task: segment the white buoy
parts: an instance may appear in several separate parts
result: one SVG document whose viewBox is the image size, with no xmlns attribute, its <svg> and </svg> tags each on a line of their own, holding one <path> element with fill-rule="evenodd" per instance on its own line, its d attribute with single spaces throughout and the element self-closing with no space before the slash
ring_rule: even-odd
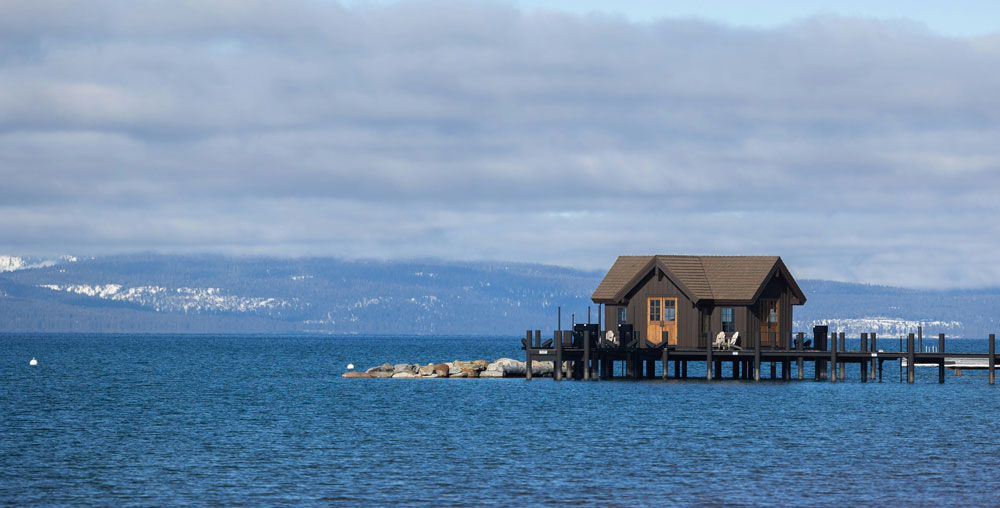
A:
<svg viewBox="0 0 1000 508">
<path fill-rule="evenodd" d="M 353 363 L 349 363 L 347 366 L 348 371 L 349 370 L 353 370 L 355 367 Z"/>
<path fill-rule="evenodd" d="M 29 365 L 32 366 L 37 366 L 38 362 L 36 358 L 33 357 L 29 362 Z"/>
</svg>

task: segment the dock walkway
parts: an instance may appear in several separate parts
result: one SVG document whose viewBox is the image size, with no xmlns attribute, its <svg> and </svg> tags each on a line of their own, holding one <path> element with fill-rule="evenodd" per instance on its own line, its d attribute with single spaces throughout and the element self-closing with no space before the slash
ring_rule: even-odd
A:
<svg viewBox="0 0 1000 508">
<path fill-rule="evenodd" d="M 674 378 L 688 378 L 688 363 L 704 363 L 707 381 L 723 377 L 723 364 L 731 364 L 731 378 L 760 380 L 762 366 L 769 365 L 771 379 L 776 379 L 779 365 L 782 380 L 792 380 L 792 364 L 796 367 L 796 379 L 804 380 L 805 364 L 813 363 L 814 379 L 834 382 L 845 379 L 845 369 L 848 364 L 858 364 L 861 383 L 872 379 L 883 380 L 883 364 L 887 361 L 900 361 L 900 376 L 905 368 L 908 383 L 914 383 L 915 367 L 939 367 L 939 383 L 945 382 L 945 369 L 953 369 L 957 376 L 964 369 L 987 369 L 989 385 L 995 384 L 996 349 L 994 333 L 988 337 L 988 353 L 945 353 L 945 336 L 940 333 L 938 350 L 934 352 L 914 352 L 914 334 L 907 335 L 907 351 L 889 352 L 876 350 L 876 335 L 871 333 L 871 346 L 869 350 L 868 334 L 861 334 L 861 350 L 844 350 L 844 333 L 839 333 L 840 351 L 837 346 L 837 333 L 831 334 L 832 341 L 823 337 L 815 343 L 830 346 L 823 349 L 804 349 L 804 333 L 798 333 L 795 349 L 761 348 L 757 336 L 749 349 L 721 350 L 710 348 L 680 348 L 663 344 L 654 344 L 637 337 L 623 337 L 617 342 L 608 341 L 606 332 L 589 329 L 582 331 L 558 330 L 553 332 L 553 339 L 541 342 L 541 330 L 528 330 L 521 342 L 526 358 L 526 379 L 531 379 L 533 361 L 554 361 L 553 377 L 557 382 L 564 377 L 586 380 L 611 379 L 614 375 L 616 362 L 624 363 L 625 377 L 634 379 L 655 377 L 657 361 L 663 365 L 660 370 L 662 379 L 670 377 L 670 364 Z"/>
</svg>

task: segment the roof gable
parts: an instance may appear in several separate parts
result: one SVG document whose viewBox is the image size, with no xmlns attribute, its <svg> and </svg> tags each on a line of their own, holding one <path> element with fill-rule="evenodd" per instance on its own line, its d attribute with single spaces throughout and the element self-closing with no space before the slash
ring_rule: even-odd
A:
<svg viewBox="0 0 1000 508">
<path fill-rule="evenodd" d="M 691 256 L 660 255 L 656 256 L 620 256 L 593 294 L 591 299 L 596 303 L 619 303 L 654 267 L 658 267 L 695 303 L 701 300 L 712 300 L 749 304 L 756 300 L 768 281 L 779 271 L 786 279 L 799 304 L 805 303 L 805 297 L 784 264 L 778 256 Z"/>
</svg>

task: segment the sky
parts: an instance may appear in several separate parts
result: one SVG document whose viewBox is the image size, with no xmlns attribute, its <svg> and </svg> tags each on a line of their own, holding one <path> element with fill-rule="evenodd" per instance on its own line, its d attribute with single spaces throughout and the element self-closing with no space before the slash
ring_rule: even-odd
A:
<svg viewBox="0 0 1000 508">
<path fill-rule="evenodd" d="M 695 10 L 678 2 L 396 1 L 251 0 L 40 2 L 0 1 L 0 254 L 32 256 L 113 254 L 139 251 L 393 259 L 431 258 L 533 262 L 604 270 L 621 254 L 779 254 L 796 277 L 921 287 L 1000 287 L 1000 141 L 1000 7 L 988 2 L 768 2 L 750 9 L 749 2 L 706 1 Z"/>
</svg>

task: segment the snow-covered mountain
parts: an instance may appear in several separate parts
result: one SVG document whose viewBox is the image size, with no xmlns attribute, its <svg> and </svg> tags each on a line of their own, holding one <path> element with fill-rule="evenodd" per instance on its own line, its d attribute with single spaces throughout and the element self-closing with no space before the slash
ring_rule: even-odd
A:
<svg viewBox="0 0 1000 508">
<path fill-rule="evenodd" d="M 333 259 L 232 258 L 219 256 L 146 254 L 97 258 L 34 259 L 0 255 L 0 331 L 196 332 L 239 333 L 276 332 L 451 334 L 485 333 L 520 336 L 524 329 L 554 329 L 557 306 L 562 308 L 565 325 L 575 316 L 583 322 L 590 306 L 595 321 L 597 307 L 588 300 L 604 273 L 540 265 L 509 263 L 467 263 L 436 261 L 348 261 Z M 808 332 L 814 324 L 825 324 L 851 335 L 872 331 L 886 337 L 911 332 L 922 325 L 927 334 L 946 333 L 951 336 L 980 336 L 1000 330 L 994 312 L 1000 305 L 1000 289 L 929 291 L 801 279 L 800 286 L 808 297 L 807 305 L 795 308 L 795 329 Z"/>
</svg>

